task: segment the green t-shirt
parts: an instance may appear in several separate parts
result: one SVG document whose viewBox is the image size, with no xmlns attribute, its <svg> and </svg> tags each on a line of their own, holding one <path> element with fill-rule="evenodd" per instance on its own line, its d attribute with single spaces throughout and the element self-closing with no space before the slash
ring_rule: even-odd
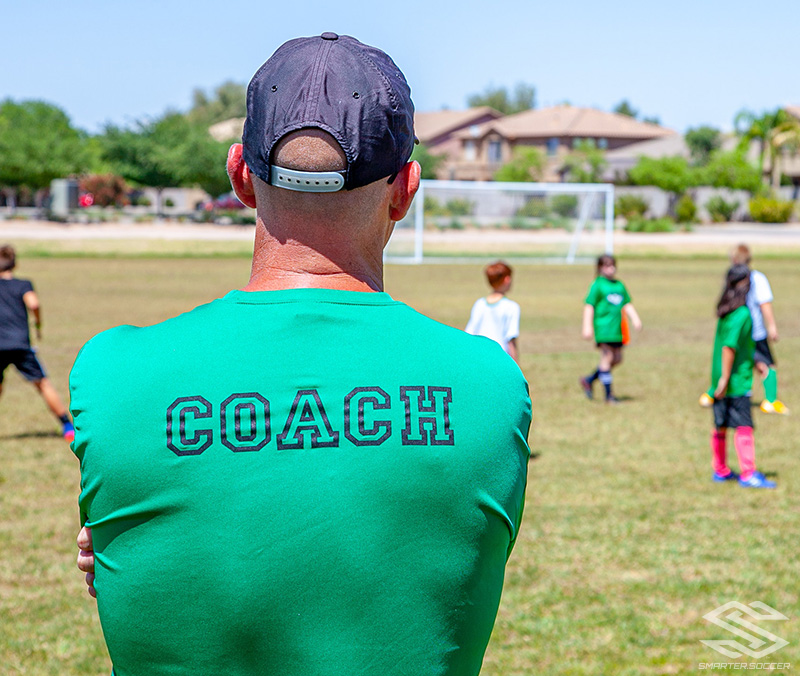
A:
<svg viewBox="0 0 800 676">
<path fill-rule="evenodd" d="M 122 326 L 95 336 L 78 355 L 70 380 L 76 435 L 73 450 L 81 462 L 81 517 L 93 530 L 98 611 L 116 676 L 178 676 L 202 674 L 308 676 L 375 675 L 477 675 L 499 605 L 506 561 L 519 530 L 525 490 L 531 406 L 526 383 L 516 363 L 495 342 L 439 324 L 384 294 L 302 289 L 266 292 L 237 292 L 147 329 Z"/>
<path fill-rule="evenodd" d="M 728 397 L 749 396 L 752 389 L 752 378 L 754 347 L 754 342 L 752 338 L 752 320 L 749 308 L 745 305 L 738 308 L 724 317 L 718 319 L 713 350 L 711 377 L 711 388 L 715 390 L 722 371 L 722 347 L 729 347 L 735 351 L 734 361 L 726 395 Z"/>
<path fill-rule="evenodd" d="M 594 307 L 594 317 L 593 321 L 595 338 L 596 343 L 607 343 L 622 342 L 621 322 L 622 318 L 622 309 L 631 299 L 623 283 L 618 280 L 610 280 L 599 275 L 592 284 L 587 294 L 585 302 Z"/>
</svg>

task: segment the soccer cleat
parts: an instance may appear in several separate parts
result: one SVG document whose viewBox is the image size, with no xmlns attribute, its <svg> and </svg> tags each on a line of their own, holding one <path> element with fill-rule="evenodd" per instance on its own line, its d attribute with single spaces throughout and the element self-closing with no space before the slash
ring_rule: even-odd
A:
<svg viewBox="0 0 800 676">
<path fill-rule="evenodd" d="M 73 425 L 70 421 L 66 423 L 64 423 L 62 432 L 63 438 L 69 442 L 73 442 L 75 434 Z"/>
<path fill-rule="evenodd" d="M 712 407 L 714 403 L 714 399 L 705 392 L 701 394 L 698 402 L 701 407 L 708 408 Z"/>
<path fill-rule="evenodd" d="M 605 404 L 615 405 L 620 403 L 619 399 L 612 395 L 605 399 Z"/>
<path fill-rule="evenodd" d="M 746 488 L 764 488 L 771 489 L 776 488 L 776 483 L 767 479 L 762 473 L 756 471 L 746 480 L 744 480 L 740 477 L 738 481 L 739 485 Z"/>
<path fill-rule="evenodd" d="M 584 377 L 579 378 L 579 382 L 584 391 L 585 395 L 589 400 L 593 399 L 593 393 L 592 384 Z"/>
<path fill-rule="evenodd" d="M 715 482 L 723 482 L 735 480 L 739 480 L 739 475 L 732 471 L 726 475 L 721 475 L 715 472 L 712 472 L 712 480 Z"/>
<path fill-rule="evenodd" d="M 763 400 L 760 406 L 760 410 L 765 413 L 769 414 L 773 413 L 781 415 L 789 415 L 789 409 L 781 401 L 776 399 L 772 402 L 767 400 Z"/>
</svg>

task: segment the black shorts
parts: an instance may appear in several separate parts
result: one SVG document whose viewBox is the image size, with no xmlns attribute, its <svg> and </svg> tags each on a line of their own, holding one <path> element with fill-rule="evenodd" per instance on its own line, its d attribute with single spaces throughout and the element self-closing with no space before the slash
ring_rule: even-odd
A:
<svg viewBox="0 0 800 676">
<path fill-rule="evenodd" d="M 751 412 L 751 398 L 748 396 L 740 396 L 738 397 L 729 397 L 719 400 L 715 400 L 713 407 L 714 423 L 716 428 L 754 427 Z"/>
<path fill-rule="evenodd" d="M 3 375 L 5 370 L 9 365 L 13 364 L 26 380 L 33 382 L 39 381 L 47 376 L 33 349 L 21 350 L 0 350 L 0 383 L 3 383 Z"/>
<path fill-rule="evenodd" d="M 767 366 L 771 366 L 775 364 L 768 341 L 765 337 L 764 339 L 755 342 L 754 362 L 767 364 Z"/>
<path fill-rule="evenodd" d="M 601 347 L 602 345 L 606 345 L 612 348 L 620 348 L 624 346 L 624 342 L 596 342 L 596 347 Z"/>
</svg>

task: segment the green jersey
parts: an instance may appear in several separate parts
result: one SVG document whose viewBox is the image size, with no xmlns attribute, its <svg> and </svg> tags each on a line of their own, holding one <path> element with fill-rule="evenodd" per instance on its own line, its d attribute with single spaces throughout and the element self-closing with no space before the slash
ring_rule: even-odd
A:
<svg viewBox="0 0 800 676">
<path fill-rule="evenodd" d="M 519 531 L 525 490 L 531 405 L 522 372 L 497 343 L 434 322 L 385 294 L 299 288 L 295 291 L 237 292 L 147 329 L 125 326 L 101 333 L 84 346 L 73 367 L 70 382 L 76 433 L 73 448 L 81 467 L 80 511 L 94 538 L 98 611 L 116 676 L 155 676 L 199 674 L 309 676 L 373 675 L 473 675 L 479 672 L 500 599 L 506 561 Z"/>
<path fill-rule="evenodd" d="M 711 377 L 711 387 L 715 390 L 722 372 L 722 355 L 723 347 L 729 347 L 735 351 L 734 361 L 727 391 L 725 396 L 730 397 L 749 396 L 752 389 L 752 372 L 753 368 L 754 344 L 752 337 L 752 319 L 748 307 L 744 305 L 718 320 L 717 324 L 713 351 Z"/>
<path fill-rule="evenodd" d="M 618 280 L 610 280 L 602 276 L 597 276 L 587 294 L 585 302 L 594 307 L 594 316 L 593 320 L 595 340 L 598 343 L 621 343 L 623 339 L 621 327 L 622 317 L 622 309 L 631 299 L 623 283 Z"/>
</svg>

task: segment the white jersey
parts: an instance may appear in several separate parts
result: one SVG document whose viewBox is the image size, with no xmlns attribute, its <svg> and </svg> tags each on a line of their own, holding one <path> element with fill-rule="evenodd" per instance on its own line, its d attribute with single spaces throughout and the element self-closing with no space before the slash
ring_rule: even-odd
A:
<svg viewBox="0 0 800 676">
<path fill-rule="evenodd" d="M 520 307 L 517 303 L 507 298 L 503 297 L 494 303 L 488 302 L 486 298 L 480 298 L 474 303 L 466 329 L 467 333 L 487 337 L 499 343 L 508 354 L 509 350 L 509 341 L 519 336 Z"/>
<path fill-rule="evenodd" d="M 773 296 L 769 282 L 764 274 L 756 270 L 752 270 L 750 276 L 750 289 L 748 293 L 746 302 L 752 318 L 752 338 L 756 341 L 766 339 L 767 333 L 764 323 L 761 307 L 764 303 L 771 303 L 773 300 Z"/>
</svg>

